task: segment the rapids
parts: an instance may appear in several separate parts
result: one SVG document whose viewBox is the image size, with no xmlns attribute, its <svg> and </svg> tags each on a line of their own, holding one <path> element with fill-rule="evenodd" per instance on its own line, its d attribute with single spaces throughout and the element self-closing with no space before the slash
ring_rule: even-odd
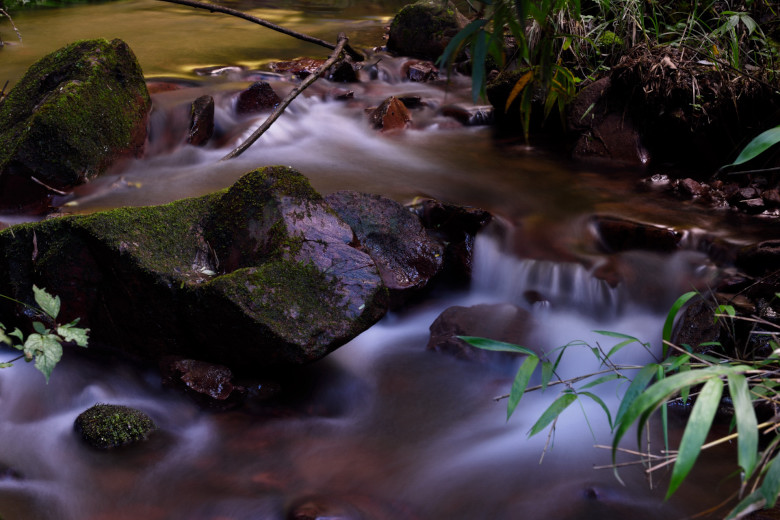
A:
<svg viewBox="0 0 780 520">
<path fill-rule="evenodd" d="M 504 231 L 488 230 L 476 240 L 473 284 L 467 289 L 438 288 L 424 301 L 389 316 L 341 349 L 287 381 L 285 406 L 269 411 L 261 403 L 222 413 L 203 410 L 182 394 L 162 389 L 156 369 L 106 354 L 68 350 L 48 385 L 30 364 L 0 371 L 0 512 L 3 520 L 204 519 L 284 519 L 314 504 L 324 509 L 319 518 L 424 519 L 681 519 L 720 502 L 735 486 L 728 478 L 736 458 L 728 449 L 706 455 L 680 493 L 664 503 L 663 474 L 654 476 L 652 489 L 640 468 L 621 468 L 622 486 L 609 469 L 593 469 L 610 463 L 610 451 L 593 446 L 612 442 L 601 408 L 589 402 L 562 415 L 548 444 L 547 432 L 528 439 L 527 430 L 557 395 L 556 389 L 528 394 L 508 423 L 504 403 L 492 400 L 509 389 L 518 361 L 471 364 L 425 350 L 430 323 L 448 306 L 507 301 L 531 310 L 538 323 L 529 345 L 542 352 L 578 340 L 612 346 L 593 330 L 620 331 L 650 342 L 657 352 L 665 311 L 678 295 L 693 287 L 704 288 L 718 273 L 697 247 L 703 234 L 744 241 L 778 234 L 767 224 L 713 212 L 640 188 L 641 172 L 573 166 L 561 158 L 559 148 L 496 141 L 488 128 L 463 128 L 436 114 L 438 106 L 471 102 L 466 81 L 420 85 L 401 80 L 401 60 L 376 52 L 361 75 L 378 78 L 353 86 L 355 102 L 334 101 L 327 95 L 335 86 L 322 81 L 299 98 L 247 154 L 231 162 L 215 162 L 263 119 L 237 120 L 231 110 L 234 94 L 261 76 L 282 93 L 292 86 L 262 67 L 270 61 L 321 51 L 239 20 L 147 0 L 122 1 L 15 13 L 25 43 L 0 49 L 5 75 L 13 84 L 33 60 L 72 40 L 99 36 L 126 39 L 150 78 L 190 82 L 191 88 L 155 94 L 148 155 L 57 200 L 63 212 L 86 213 L 112 207 L 162 203 L 223 188 L 254 167 L 281 163 L 299 168 L 322 194 L 348 189 L 379 193 L 405 203 L 422 196 L 486 208 L 500 217 Z M 237 6 L 283 25 L 327 39 L 345 30 L 356 47 L 377 45 L 392 14 L 403 1 L 245 2 Z M 73 429 L 74 417 L 98 401 L 134 406 L 150 414 L 161 428 L 145 445 L 99 453 L 82 445 Z M 616 215 L 685 229 L 686 250 L 670 255 L 636 252 L 609 256 L 594 250 L 587 222 L 592 214 Z M 364 111 L 389 95 L 419 95 L 428 108 L 413 113 L 415 128 L 386 136 L 369 129 Z M 205 92 L 215 96 L 221 138 L 202 149 L 180 144 L 188 103 Z M 589 350 L 580 347 L 564 358 L 560 375 L 573 376 L 600 369 Z M 637 276 L 614 287 L 593 274 L 609 260 Z M 244 65 L 248 69 L 214 77 L 198 76 L 197 67 Z M 620 361 L 639 363 L 652 359 L 644 349 L 625 350 Z M 616 388 L 601 395 L 615 409 Z M 543 297 L 531 304 L 526 296 L 529 290 Z M 2 218 L 11 223 L 31 218 L 23 215 Z M 662 445 L 659 432 L 652 432 L 653 447 Z M 0 25 L 5 40 L 11 40 L 7 27 Z"/>
</svg>

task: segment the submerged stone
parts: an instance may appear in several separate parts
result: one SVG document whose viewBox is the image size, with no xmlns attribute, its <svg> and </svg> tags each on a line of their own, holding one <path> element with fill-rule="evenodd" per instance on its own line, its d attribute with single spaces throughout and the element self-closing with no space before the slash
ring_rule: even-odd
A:
<svg viewBox="0 0 780 520">
<path fill-rule="evenodd" d="M 136 443 L 145 440 L 157 427 L 153 420 L 146 414 L 139 410 L 125 406 L 106 404 L 96 404 L 78 416 L 74 425 L 76 429 L 90 446 L 103 449 L 114 448 Z"/>
<path fill-rule="evenodd" d="M 140 156 L 143 152 L 150 101 L 140 66 L 127 44 L 117 39 L 110 41 L 99 39 L 76 42 L 46 56 L 31 66 L 23 78 L 10 92 L 0 107 L 0 210 L 42 209 L 53 194 L 68 189 L 101 174 L 120 159 Z"/>
</svg>

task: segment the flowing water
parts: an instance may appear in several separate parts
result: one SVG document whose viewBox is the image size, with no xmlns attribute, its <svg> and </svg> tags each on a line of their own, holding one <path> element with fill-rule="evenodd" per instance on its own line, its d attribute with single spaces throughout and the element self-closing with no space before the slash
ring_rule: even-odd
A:
<svg viewBox="0 0 780 520">
<path fill-rule="evenodd" d="M 190 88 L 155 95 L 147 156 L 58 200 L 64 212 L 88 212 L 124 205 L 157 204 L 226 187 L 243 173 L 261 165 L 286 164 L 300 169 L 323 195 L 342 188 L 379 193 L 405 203 L 422 196 L 491 209 L 504 225 L 481 234 L 476 243 L 473 285 L 465 290 L 438 288 L 425 301 L 387 318 L 324 360 L 309 366 L 287 384 L 285 405 L 273 410 L 257 403 L 229 412 L 205 412 L 185 395 L 162 388 L 156 370 L 109 356 L 85 356 L 69 349 L 47 385 L 32 366 L 21 364 L 0 373 L 0 511 L 2 519 L 282 519 L 319 508 L 319 518 L 421 519 L 547 519 L 683 518 L 718 503 L 735 489 L 728 476 L 735 458 L 728 450 L 707 455 L 677 497 L 664 503 L 663 474 L 655 475 L 652 488 L 640 468 L 621 468 L 622 486 L 609 470 L 593 468 L 610 463 L 610 451 L 593 446 L 612 442 L 602 410 L 591 402 L 571 408 L 557 422 L 554 436 L 527 437 L 527 430 L 557 395 L 555 389 L 527 395 L 508 424 L 504 404 L 491 398 L 508 391 L 518 361 L 505 359 L 485 364 L 469 363 L 425 350 L 430 323 L 448 306 L 509 301 L 532 312 L 537 323 L 527 345 L 541 352 L 578 340 L 612 346 L 593 330 L 613 330 L 637 336 L 657 349 L 664 313 L 676 296 L 692 287 L 706 288 L 718 272 L 696 248 L 703 235 L 746 241 L 772 237 L 770 224 L 710 211 L 638 188 L 640 172 L 575 168 L 552 150 L 496 141 L 488 128 L 461 128 L 437 114 L 437 107 L 469 99 L 467 82 L 422 85 L 401 81 L 401 61 L 379 53 L 360 74 L 369 81 L 353 86 L 354 102 L 334 101 L 329 94 L 337 86 L 321 81 L 292 104 L 284 116 L 242 158 L 224 163 L 215 162 L 262 121 L 236 119 L 232 111 L 233 95 L 256 79 L 268 79 L 281 94 L 292 87 L 263 67 L 270 61 L 323 52 L 243 21 L 148 0 L 127 1 L 13 13 L 25 43 L 0 49 L 3 71 L 13 84 L 33 60 L 75 38 L 122 37 L 134 48 L 148 77 L 190 82 Z M 344 1 L 243 2 L 238 8 L 327 40 L 343 29 L 357 47 L 379 46 L 384 27 L 401 3 Z M 147 444 L 100 453 L 83 446 L 72 427 L 76 415 L 97 402 L 125 404 L 147 411 L 161 427 Z M 669 255 L 635 252 L 606 256 L 595 247 L 588 218 L 595 214 L 616 215 L 685 229 L 685 251 Z M 364 109 L 391 95 L 419 95 L 427 108 L 413 112 L 415 128 L 387 136 L 369 129 Z M 215 96 L 220 138 L 203 149 L 182 145 L 188 103 L 205 92 Z M 570 377 L 601 369 L 587 348 L 573 349 L 560 366 L 560 376 Z M 246 66 L 218 77 L 199 76 L 194 70 L 210 66 Z M 621 362 L 640 363 L 652 359 L 651 353 L 637 347 L 623 352 Z M 616 287 L 593 275 L 607 264 L 624 277 Z M 616 408 L 614 387 L 601 396 Z M 650 439 L 656 449 L 663 443 L 655 430 Z M 4 40 L 12 39 L 8 25 L 0 25 Z M 542 296 L 529 304 L 528 292 Z"/>
</svg>

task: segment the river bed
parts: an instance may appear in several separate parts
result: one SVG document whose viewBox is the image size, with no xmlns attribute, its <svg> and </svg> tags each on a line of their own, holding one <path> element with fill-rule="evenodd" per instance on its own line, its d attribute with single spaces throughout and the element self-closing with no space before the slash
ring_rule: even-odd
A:
<svg viewBox="0 0 780 520">
<path fill-rule="evenodd" d="M 153 136 L 147 156 L 58 200 L 64 213 L 84 213 L 127 205 L 149 205 L 204 194 L 230 185 L 244 172 L 263 165 L 284 164 L 300 169 L 323 195 L 343 188 L 376 193 L 407 203 L 421 196 L 484 208 L 496 214 L 510 233 L 481 235 L 476 242 L 474 280 L 469 288 L 438 287 L 426 300 L 389 315 L 361 336 L 297 375 L 284 407 L 269 411 L 260 404 L 226 412 L 205 411 L 183 394 L 162 388 L 156 368 L 112 356 L 66 351 L 48 386 L 33 366 L 22 364 L 0 372 L 0 514 L 4 520 L 53 519 L 286 519 L 319 509 L 319 518 L 412 519 L 682 519 L 719 503 L 734 490 L 735 455 L 726 449 L 708 454 L 680 492 L 665 503 L 664 472 L 654 475 L 652 487 L 639 466 L 621 468 L 622 486 L 609 469 L 593 469 L 610 463 L 611 435 L 601 409 L 590 402 L 568 410 L 556 424 L 554 436 L 527 437 L 528 429 L 558 394 L 555 389 L 527 395 L 508 423 L 504 403 L 492 399 L 509 390 L 518 361 L 472 364 L 425 350 L 430 323 L 448 306 L 509 302 L 531 311 L 538 322 L 528 346 L 544 352 L 576 340 L 610 344 L 593 330 L 620 331 L 650 342 L 657 354 L 665 311 L 679 294 L 693 287 L 705 289 L 718 271 L 696 246 L 701 235 L 746 242 L 777 236 L 773 222 L 711 210 L 643 187 L 641 171 L 572 165 L 555 146 L 496 140 L 488 127 L 462 127 L 438 115 L 439 106 L 471 102 L 466 79 L 418 85 L 401 79 L 402 60 L 371 51 L 378 79 L 351 86 L 355 102 L 334 101 L 327 93 L 340 86 L 321 81 L 297 101 L 242 158 L 218 164 L 218 160 L 263 120 L 238 120 L 232 114 L 233 95 L 261 76 L 283 93 L 292 85 L 268 73 L 267 62 L 305 55 L 324 57 L 324 52 L 240 20 L 149 0 L 126 1 L 12 13 L 25 42 L 0 49 L 5 75 L 14 84 L 33 60 L 77 38 L 122 37 L 134 49 L 150 81 L 186 81 L 196 86 L 154 95 Z M 332 41 L 343 30 L 360 49 L 380 45 L 384 28 L 402 2 L 343 2 L 266 2 L 231 4 L 290 28 Z M 160 427 L 147 444 L 100 453 L 83 445 L 72 428 L 75 416 L 98 401 L 129 405 L 147 411 Z M 637 252 L 608 256 L 594 248 L 589 218 L 608 214 L 684 230 L 686 250 L 672 254 Z M 201 149 L 170 141 L 167 133 L 190 101 L 204 93 L 215 95 L 218 121 L 230 137 Z M 382 134 L 369 128 L 365 110 L 391 95 L 419 95 L 429 108 L 413 113 L 414 127 L 402 133 Z M 570 377 L 600 369 L 589 350 L 581 348 L 566 356 L 560 375 Z M 594 276 L 593 267 L 613 259 L 638 276 L 615 287 Z M 194 71 L 211 66 L 244 66 L 245 70 L 208 78 Z M 640 348 L 625 353 L 625 362 L 648 362 L 652 354 Z M 528 303 L 523 295 L 530 290 L 546 296 L 546 305 Z M 616 409 L 615 388 L 602 397 Z M 680 419 L 673 418 L 672 440 L 679 437 Z M 650 441 L 658 449 L 661 436 L 654 428 Z M 11 40 L 7 25 L 0 25 L 4 40 Z"/>
</svg>

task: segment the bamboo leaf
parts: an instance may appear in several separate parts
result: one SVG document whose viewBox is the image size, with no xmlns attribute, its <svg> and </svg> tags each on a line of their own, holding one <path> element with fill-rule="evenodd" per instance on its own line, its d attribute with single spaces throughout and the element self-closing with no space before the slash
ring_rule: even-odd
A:
<svg viewBox="0 0 780 520">
<path fill-rule="evenodd" d="M 485 74 L 489 35 L 484 31 L 479 31 L 476 34 L 473 46 L 472 63 L 472 99 L 475 105 L 478 100 L 485 92 L 486 85 Z"/>
<path fill-rule="evenodd" d="M 456 56 L 464 42 L 475 33 L 485 26 L 487 20 L 481 19 L 473 21 L 467 25 L 452 38 L 437 61 L 437 65 L 445 67 L 449 65 L 451 60 Z"/>
<path fill-rule="evenodd" d="M 765 475 L 761 487 L 758 489 L 766 501 L 766 507 L 769 508 L 774 507 L 780 490 L 780 455 L 778 455 L 773 458 Z"/>
<path fill-rule="evenodd" d="M 757 421 L 747 381 L 743 374 L 728 374 L 729 389 L 735 412 L 738 436 L 738 463 L 744 472 L 743 480 L 749 479 L 756 467 L 758 455 L 758 432 Z"/>
<path fill-rule="evenodd" d="M 475 347 L 485 350 L 525 354 L 531 356 L 537 356 L 537 354 L 528 348 L 509 343 L 482 337 L 464 336 L 456 336 L 460 339 Z"/>
<path fill-rule="evenodd" d="M 508 112 L 510 107 L 517 97 L 525 88 L 529 82 L 533 79 L 534 75 L 533 69 L 520 77 L 513 87 L 507 99 L 505 106 L 505 112 Z"/>
<path fill-rule="evenodd" d="M 507 407 L 507 421 L 509 420 L 525 392 L 530 379 L 536 367 L 540 361 L 538 357 L 534 356 L 528 356 L 519 368 L 513 383 Z"/>
<path fill-rule="evenodd" d="M 621 422 L 624 415 L 635 400 L 645 389 L 656 373 L 655 364 L 648 364 L 640 370 L 634 378 L 622 399 L 615 420 L 616 424 Z"/>
<path fill-rule="evenodd" d="M 746 162 L 756 157 L 771 147 L 780 142 L 780 125 L 777 126 L 762 133 L 749 142 L 741 152 L 735 161 L 727 166 L 735 166 Z"/>
<path fill-rule="evenodd" d="M 671 341 L 671 338 L 674 321 L 680 309 L 692 298 L 698 294 L 693 290 L 682 295 L 674 302 L 667 315 L 663 328 L 662 337 L 664 341 Z M 664 344 L 662 357 L 666 359 L 668 346 Z"/>
<path fill-rule="evenodd" d="M 542 379 L 541 383 L 542 387 L 542 391 L 546 390 L 548 384 L 552 377 L 554 371 L 552 362 L 542 362 Z"/>
<path fill-rule="evenodd" d="M 594 387 L 601 384 L 617 379 L 621 379 L 625 378 L 619 374 L 614 373 L 612 374 L 608 374 L 588 383 L 580 388 L 583 390 Z"/>
<path fill-rule="evenodd" d="M 699 394 L 687 423 L 679 448 L 678 456 L 674 466 L 666 496 L 667 500 L 678 488 L 690 472 L 701 451 L 702 446 L 706 438 L 719 405 L 722 394 L 724 383 L 719 377 L 711 377 L 705 384 Z"/>
<path fill-rule="evenodd" d="M 611 414 L 607 406 L 601 398 L 596 395 L 589 392 L 579 392 L 579 395 L 584 395 L 588 397 L 601 406 L 607 416 L 610 429 L 613 426 Z"/>
<path fill-rule="evenodd" d="M 532 427 L 528 435 L 530 437 L 542 431 L 570 405 L 577 399 L 577 395 L 572 393 L 565 393 L 554 401 L 543 413 L 537 421 Z"/>
</svg>

